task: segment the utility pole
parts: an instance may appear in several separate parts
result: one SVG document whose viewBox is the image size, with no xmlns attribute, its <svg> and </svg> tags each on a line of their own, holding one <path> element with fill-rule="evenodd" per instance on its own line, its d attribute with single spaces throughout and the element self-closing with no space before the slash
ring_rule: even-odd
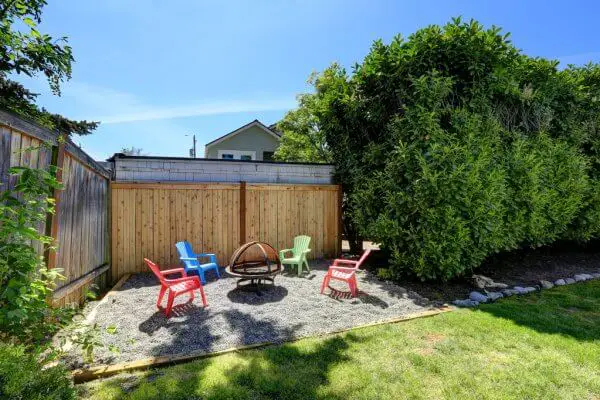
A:
<svg viewBox="0 0 600 400">
<path fill-rule="evenodd" d="M 194 133 L 193 138 L 193 146 L 189 151 L 190 157 L 192 158 L 196 158 L 196 137 Z M 184 136 L 189 136 L 187 135 L 186 135 Z"/>
</svg>

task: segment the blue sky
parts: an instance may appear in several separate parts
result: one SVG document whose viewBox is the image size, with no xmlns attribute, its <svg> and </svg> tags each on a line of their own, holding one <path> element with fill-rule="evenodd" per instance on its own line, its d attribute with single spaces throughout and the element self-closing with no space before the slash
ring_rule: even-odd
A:
<svg viewBox="0 0 600 400">
<path fill-rule="evenodd" d="M 256 118 L 267 124 L 274 123 L 295 105 L 295 96 L 310 89 L 305 82 L 311 72 L 322 70 L 335 61 L 349 68 L 364 57 L 373 41 L 380 38 L 388 42 L 396 33 L 405 36 L 428 24 L 443 24 L 452 17 L 475 18 L 487 26 L 494 24 L 511 33 L 513 42 L 527 54 L 557 59 L 564 63 L 582 64 L 591 61 L 600 62 L 600 25 L 596 22 L 600 11 L 600 3 L 593 1 L 406 1 L 348 0 L 294 1 L 106 0 L 100 1 L 50 0 L 43 16 L 42 30 L 56 36 L 68 36 L 76 59 L 72 79 L 64 84 L 62 97 L 51 96 L 43 79 L 19 79 L 41 95 L 38 102 L 50 110 L 75 119 L 99 120 L 103 123 L 92 136 L 73 138 L 96 159 L 105 159 L 123 147 L 136 146 L 153 155 L 187 156 L 192 134 L 197 134 L 200 156 L 204 144 Z"/>
</svg>

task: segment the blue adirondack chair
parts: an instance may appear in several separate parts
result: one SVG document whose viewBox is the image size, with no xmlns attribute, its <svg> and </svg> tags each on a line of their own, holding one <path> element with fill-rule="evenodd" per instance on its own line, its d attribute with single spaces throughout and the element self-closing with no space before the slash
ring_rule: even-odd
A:
<svg viewBox="0 0 600 400">
<path fill-rule="evenodd" d="M 189 242 L 185 241 L 175 243 L 181 260 L 184 264 L 185 273 L 196 273 L 200 278 L 203 285 L 206 284 L 205 272 L 211 270 L 215 270 L 218 279 L 220 278 L 219 269 L 215 254 L 207 253 L 202 253 L 198 254 L 194 253 Z M 201 264 L 199 260 L 202 257 L 208 257 L 210 262 Z"/>
</svg>

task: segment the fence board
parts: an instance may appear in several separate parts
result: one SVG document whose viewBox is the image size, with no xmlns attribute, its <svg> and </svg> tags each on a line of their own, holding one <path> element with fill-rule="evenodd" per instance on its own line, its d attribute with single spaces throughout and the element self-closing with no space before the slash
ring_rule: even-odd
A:
<svg viewBox="0 0 600 400">
<path fill-rule="evenodd" d="M 146 257 L 159 262 L 164 269 L 178 264 L 178 258 L 174 245 L 178 240 L 189 240 L 197 252 L 215 253 L 220 265 L 226 265 L 240 241 L 240 184 L 215 185 L 211 184 L 176 185 L 168 184 L 129 184 L 112 183 L 113 208 L 112 213 L 116 218 L 112 230 L 117 233 L 113 238 L 114 250 L 113 280 L 126 273 L 147 272 L 142 260 Z M 246 241 L 259 240 L 268 242 L 278 249 L 292 247 L 294 235 L 307 234 L 312 236 L 310 258 L 334 257 L 337 253 L 339 233 L 336 211 L 338 207 L 338 187 L 331 185 L 258 185 L 246 184 Z M 135 216 L 135 220 L 127 219 L 126 215 Z"/>
<path fill-rule="evenodd" d="M 66 280 L 58 283 L 58 293 L 65 298 L 56 298 L 57 304 L 65 304 L 74 299 L 80 300 L 90 283 L 83 285 L 68 285 L 109 264 L 108 233 L 108 201 L 109 174 L 81 150 L 67 140 L 68 149 L 62 162 L 62 180 L 63 186 L 54 219 L 56 228 L 53 232 L 57 244 L 56 259 L 56 267 L 62 268 Z M 8 177 L 7 172 L 9 167 L 23 166 L 31 168 L 48 169 L 52 161 L 52 146 L 58 146 L 58 134 L 0 110 L 0 182 L 6 184 L 0 190 L 13 188 L 16 182 L 16 177 Z M 104 284 L 106 280 L 106 272 L 100 276 L 95 276 L 94 281 Z M 32 243 L 40 255 L 44 254 L 43 246 L 39 243 Z M 46 224 L 42 222 L 38 228 L 41 232 L 45 232 Z M 74 288 L 71 294 L 70 287 Z"/>
</svg>

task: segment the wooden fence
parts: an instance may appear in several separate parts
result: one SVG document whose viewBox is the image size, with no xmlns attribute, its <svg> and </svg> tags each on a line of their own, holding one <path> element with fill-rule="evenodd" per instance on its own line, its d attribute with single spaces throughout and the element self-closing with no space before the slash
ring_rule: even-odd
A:
<svg viewBox="0 0 600 400">
<path fill-rule="evenodd" d="M 55 252 L 46 252 L 45 256 L 49 268 L 62 268 L 66 280 L 60 282 L 53 299 L 60 305 L 80 301 L 85 290 L 93 283 L 104 286 L 110 273 L 109 244 L 109 212 L 108 205 L 109 173 L 69 140 L 59 140 L 58 134 L 0 110 L 0 190 L 13 187 L 16 180 L 8 175 L 8 168 L 16 166 L 47 169 L 51 165 L 55 165 L 59 168 L 58 177 L 64 184 L 63 190 L 55 192 L 56 206 L 56 215 L 48 215 L 48 220 L 39 229 L 57 240 L 59 249 Z M 36 243 L 39 254 L 43 253 L 42 247 Z"/>
<path fill-rule="evenodd" d="M 312 237 L 310 258 L 333 257 L 341 251 L 340 208 L 340 188 L 336 185 L 291 185 L 239 183 L 235 184 L 215 183 L 208 184 L 188 183 L 112 183 L 111 185 L 112 213 L 112 231 L 113 279 L 117 278 L 123 274 L 148 271 L 143 262 L 144 257 L 151 259 L 165 268 L 179 263 L 174 243 L 181 240 L 188 240 L 196 251 L 215 253 L 220 265 L 226 265 L 235 249 L 246 241 L 258 240 L 270 243 L 277 249 L 292 247 L 294 235 L 306 234 Z"/>
</svg>

